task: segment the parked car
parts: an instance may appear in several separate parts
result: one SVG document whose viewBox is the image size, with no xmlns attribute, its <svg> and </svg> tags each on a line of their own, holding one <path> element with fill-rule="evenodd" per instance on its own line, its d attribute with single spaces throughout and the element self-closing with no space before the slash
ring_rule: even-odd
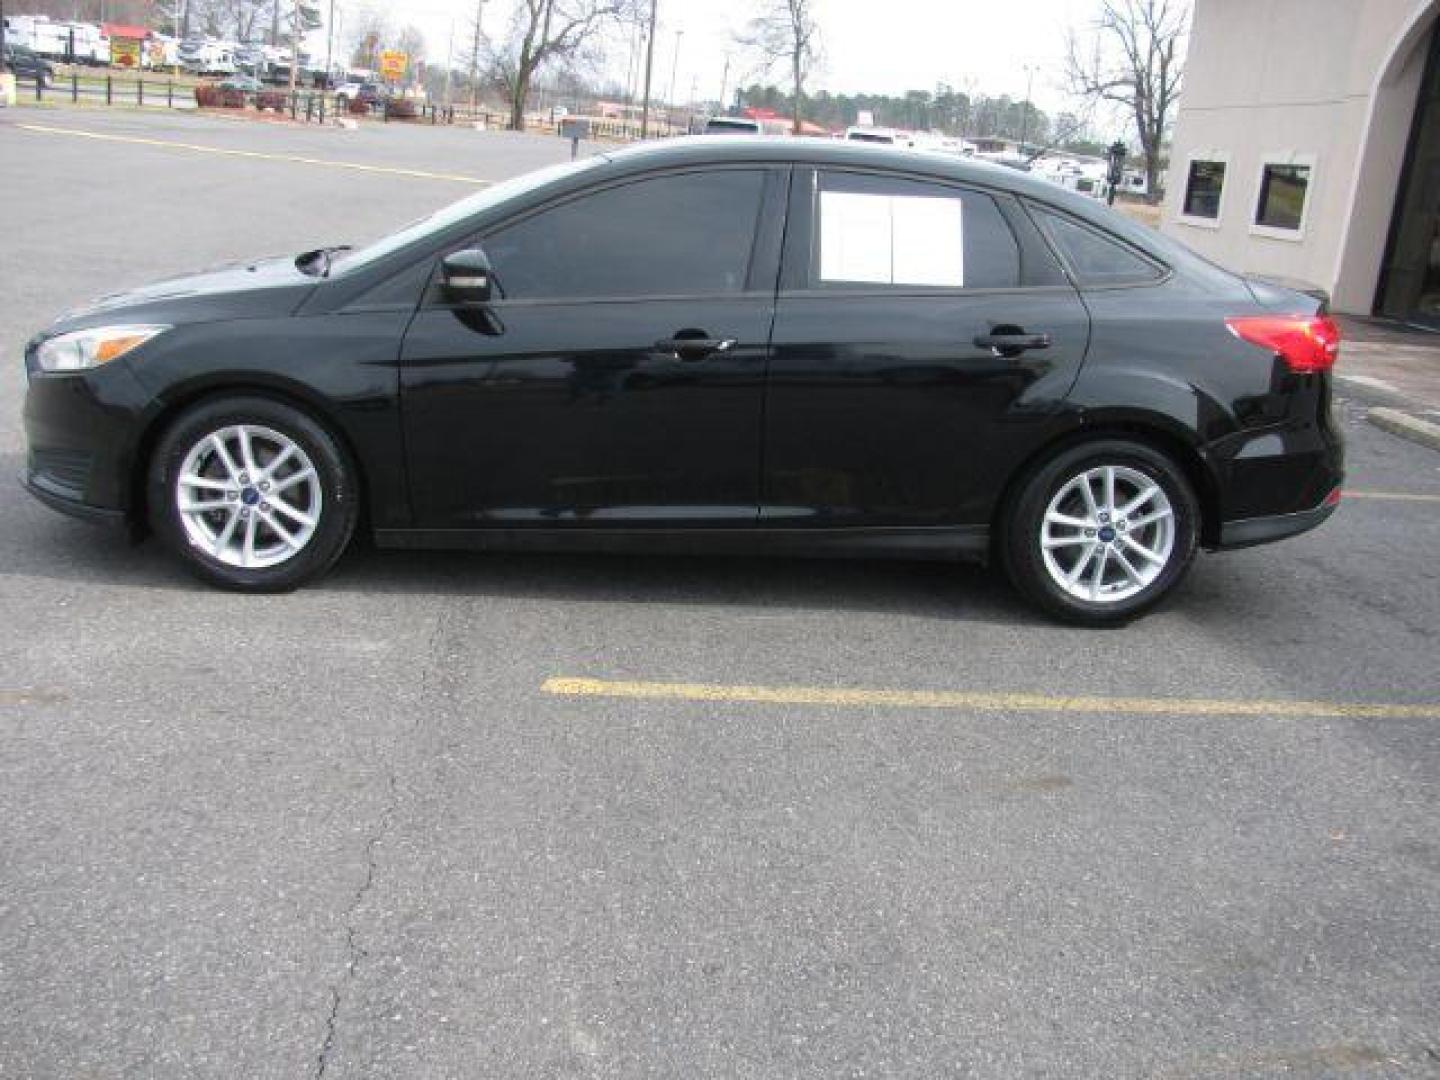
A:
<svg viewBox="0 0 1440 1080">
<path fill-rule="evenodd" d="M 4 48 L 5 67 L 21 81 L 38 81 L 44 88 L 54 83 L 54 68 L 50 62 L 38 56 L 28 47 L 21 45 L 11 45 L 7 43 Z"/>
<path fill-rule="evenodd" d="M 707 135 L 721 134 L 762 135 L 763 129 L 760 120 L 742 117 L 716 116 L 710 118 L 706 121 L 703 133 Z"/>
<path fill-rule="evenodd" d="M 335 92 L 336 102 L 343 108 L 354 102 L 370 105 L 384 101 L 387 95 L 385 89 L 381 84 L 374 82 L 347 82 L 336 88 Z"/>
<path fill-rule="evenodd" d="M 887 146 L 904 147 L 909 147 L 911 143 L 910 139 L 903 133 L 888 128 L 853 126 L 846 130 L 844 138 L 849 141 L 869 143 Z"/>
<path fill-rule="evenodd" d="M 239 91 L 250 94 L 255 94 L 265 90 L 265 85 L 251 75 L 236 74 L 228 77 L 218 82 L 217 86 L 221 89 Z"/>
<path fill-rule="evenodd" d="M 693 138 L 602 154 L 497 184 L 361 250 L 323 249 L 221 269 L 104 298 L 65 315 L 26 345 L 27 487 L 46 504 L 76 515 L 153 529 L 202 579 L 237 590 L 285 590 L 322 575 L 341 555 L 361 521 L 382 546 L 539 550 L 655 550 L 996 559 L 1029 599 L 1058 617 L 1091 624 L 1125 620 L 1159 601 L 1183 578 L 1198 548 L 1235 548 L 1276 540 L 1319 526 L 1339 503 L 1343 443 L 1331 415 L 1331 373 L 1339 336 L 1320 299 L 1224 272 L 1173 241 L 1052 184 L 996 166 L 842 142 Z"/>
</svg>

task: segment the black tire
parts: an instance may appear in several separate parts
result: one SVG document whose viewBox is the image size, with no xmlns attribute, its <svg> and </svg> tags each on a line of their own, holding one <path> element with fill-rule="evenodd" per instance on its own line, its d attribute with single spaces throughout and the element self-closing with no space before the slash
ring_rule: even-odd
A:
<svg viewBox="0 0 1440 1080">
<path fill-rule="evenodd" d="M 161 437 L 150 460 L 147 489 L 149 513 L 155 533 L 204 581 L 223 588 L 251 592 L 286 592 L 326 573 L 343 554 L 353 534 L 359 510 L 359 488 L 355 470 L 341 444 L 325 427 L 303 412 L 278 400 L 255 396 L 236 396 L 206 400 L 179 416 Z M 268 429 L 289 439 L 309 460 L 318 478 L 319 512 L 313 531 L 300 549 L 272 566 L 246 567 L 223 561 L 190 536 L 176 503 L 179 476 L 188 454 L 213 433 L 235 425 L 248 425 Z"/>
<path fill-rule="evenodd" d="M 1034 469 L 1023 482 L 1000 523 L 999 553 L 1009 578 L 1020 593 L 1049 614 L 1066 622 L 1089 625 L 1106 625 L 1126 622 L 1160 602 L 1184 577 L 1194 559 L 1201 525 L 1200 507 L 1192 485 L 1183 470 L 1165 454 L 1145 444 L 1123 439 L 1107 439 L 1077 444 L 1063 450 Z M 1087 471 L 1111 465 L 1140 474 L 1157 484 L 1168 500 L 1173 522 L 1168 556 L 1153 579 L 1129 597 L 1107 600 L 1090 600 L 1068 592 L 1047 565 L 1042 544 L 1042 530 L 1048 506 L 1061 490 Z M 1122 542 L 1113 529 L 1108 531 L 1115 547 Z M 1091 566 L 1090 575 L 1099 561 L 1098 554 Z M 1121 549 L 1131 560 L 1135 556 L 1127 549 Z M 1083 554 L 1088 540 L 1079 545 Z"/>
</svg>

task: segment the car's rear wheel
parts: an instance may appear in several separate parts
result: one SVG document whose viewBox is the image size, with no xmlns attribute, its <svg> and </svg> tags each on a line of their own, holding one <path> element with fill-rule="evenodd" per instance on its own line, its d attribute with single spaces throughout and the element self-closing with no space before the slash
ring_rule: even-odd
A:
<svg viewBox="0 0 1440 1080">
<path fill-rule="evenodd" d="M 327 571 L 342 554 L 354 530 L 358 507 L 354 471 L 337 439 L 308 415 L 279 401 L 255 396 L 211 400 L 182 415 L 162 437 L 152 458 L 149 479 L 149 505 L 155 530 L 201 578 L 222 587 L 251 591 L 289 590 Z"/>
<path fill-rule="evenodd" d="M 1166 455 L 1142 443 L 1116 439 L 1081 444 L 1062 451 L 1031 474 L 1012 503 L 1008 519 L 1002 525 L 1002 553 L 1009 576 L 1020 591 L 1050 613 L 1068 621 L 1097 624 L 1122 622 L 1157 604 L 1184 576 L 1194 558 L 1200 526 L 1199 506 L 1194 490 L 1183 470 Z"/>
</svg>

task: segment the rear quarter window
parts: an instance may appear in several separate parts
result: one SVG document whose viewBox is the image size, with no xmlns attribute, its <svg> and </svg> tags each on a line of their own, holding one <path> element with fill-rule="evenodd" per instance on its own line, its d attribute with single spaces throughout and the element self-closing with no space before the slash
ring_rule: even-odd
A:
<svg viewBox="0 0 1440 1080">
<path fill-rule="evenodd" d="M 1158 280 L 1165 274 L 1164 268 L 1125 243 L 1098 230 L 1057 213 L 1036 209 L 1035 216 L 1079 286 L 1112 286 L 1142 284 Z"/>
</svg>

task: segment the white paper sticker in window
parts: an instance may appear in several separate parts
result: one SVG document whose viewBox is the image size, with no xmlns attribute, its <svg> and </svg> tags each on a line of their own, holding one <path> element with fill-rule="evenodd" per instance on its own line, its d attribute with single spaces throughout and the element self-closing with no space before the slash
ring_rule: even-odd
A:
<svg viewBox="0 0 1440 1080">
<path fill-rule="evenodd" d="M 963 204 L 959 198 L 896 196 L 840 192 L 821 192 L 820 278 L 825 281 L 963 287 Z"/>
</svg>

